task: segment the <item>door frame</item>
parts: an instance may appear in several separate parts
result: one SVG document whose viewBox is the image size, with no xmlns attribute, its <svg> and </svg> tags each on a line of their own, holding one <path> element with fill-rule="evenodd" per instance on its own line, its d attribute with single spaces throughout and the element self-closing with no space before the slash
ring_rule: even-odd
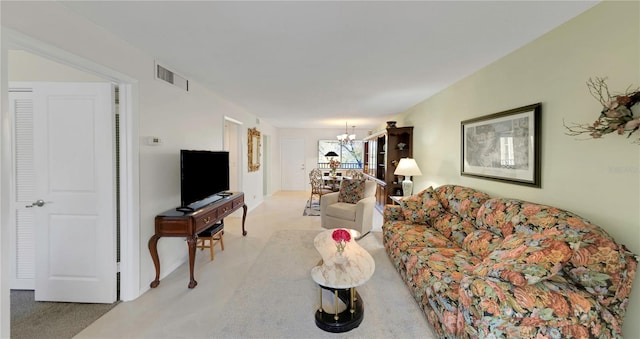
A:
<svg viewBox="0 0 640 339">
<path fill-rule="evenodd" d="M 263 159 L 262 163 L 263 171 L 263 197 L 267 197 L 267 196 L 271 195 L 271 180 L 270 182 L 271 174 L 271 135 L 263 134 L 262 137 L 263 142 L 262 143 L 262 153 Z"/>
<path fill-rule="evenodd" d="M 0 87 L 2 128 L 0 143 L 1 174 L 0 187 L 10 187 L 14 181 L 12 170 L 13 166 L 13 156 L 12 152 L 13 134 L 9 127 L 8 90 L 8 50 L 21 49 L 40 56 L 96 75 L 117 84 L 119 88 L 120 116 L 120 220 L 121 234 L 120 245 L 121 261 L 119 266 L 120 276 L 120 300 L 126 301 L 136 299 L 140 294 L 140 269 L 139 262 L 140 254 L 139 219 L 139 150 L 138 123 L 139 119 L 138 102 L 138 81 L 134 78 L 64 50 L 8 28 L 3 27 L 0 33 L 3 42 L 0 47 Z M 10 255 L 9 236 L 10 190 L 1 188 L 0 199 L 0 328 L 0 337 L 8 337 L 10 332 L 10 305 L 9 262 Z"/>
<path fill-rule="evenodd" d="M 223 149 L 229 151 L 229 149 L 225 149 L 225 140 L 229 139 L 229 143 L 234 142 L 237 150 L 236 154 L 230 154 L 230 156 L 235 156 L 237 165 L 237 184 L 238 190 L 244 191 L 243 186 L 243 168 L 242 154 L 244 154 L 242 139 L 243 141 L 243 135 L 242 130 L 243 122 L 225 115 L 223 118 L 223 130 L 222 141 Z M 227 123 L 231 123 L 237 126 L 236 140 L 231 140 L 232 134 L 226 135 L 229 133 L 226 127 Z"/>
</svg>

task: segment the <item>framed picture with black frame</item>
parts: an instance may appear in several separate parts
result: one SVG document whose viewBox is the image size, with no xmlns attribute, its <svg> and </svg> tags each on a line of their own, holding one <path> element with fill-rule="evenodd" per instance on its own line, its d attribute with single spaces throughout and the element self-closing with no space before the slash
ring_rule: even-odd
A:
<svg viewBox="0 0 640 339">
<path fill-rule="evenodd" d="M 461 175 L 541 188 L 540 143 L 541 103 L 530 105 L 467 120 L 461 122 Z"/>
</svg>

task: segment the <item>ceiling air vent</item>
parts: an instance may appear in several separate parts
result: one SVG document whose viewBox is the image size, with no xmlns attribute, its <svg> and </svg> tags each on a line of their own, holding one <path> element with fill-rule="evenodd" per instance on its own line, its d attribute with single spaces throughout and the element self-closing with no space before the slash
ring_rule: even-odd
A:
<svg viewBox="0 0 640 339">
<path fill-rule="evenodd" d="M 156 78 L 163 81 L 173 85 L 187 91 L 189 90 L 189 81 L 181 75 L 177 74 L 170 70 L 156 63 L 156 70 L 155 74 Z"/>
</svg>

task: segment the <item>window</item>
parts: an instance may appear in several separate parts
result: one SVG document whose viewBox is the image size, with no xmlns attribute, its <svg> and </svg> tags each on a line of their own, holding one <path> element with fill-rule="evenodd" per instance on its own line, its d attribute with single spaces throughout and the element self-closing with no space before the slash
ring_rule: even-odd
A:
<svg viewBox="0 0 640 339">
<path fill-rule="evenodd" d="M 514 137 L 500 137 L 500 166 L 503 168 L 508 168 L 512 169 L 515 168 L 514 145 L 513 141 Z"/>
<path fill-rule="evenodd" d="M 327 157 L 324 155 L 331 151 L 335 152 L 339 156 L 333 157 L 336 160 L 340 161 L 340 169 L 362 169 L 363 165 L 363 140 L 355 140 L 351 142 L 343 143 L 337 140 L 319 140 L 318 145 L 318 168 L 323 169 L 329 169 L 329 161 L 331 157 Z"/>
</svg>

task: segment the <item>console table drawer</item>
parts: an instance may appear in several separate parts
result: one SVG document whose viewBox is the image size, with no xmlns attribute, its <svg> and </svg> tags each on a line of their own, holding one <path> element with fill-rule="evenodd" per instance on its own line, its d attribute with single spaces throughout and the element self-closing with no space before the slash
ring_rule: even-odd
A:
<svg viewBox="0 0 640 339">
<path fill-rule="evenodd" d="M 196 219 L 196 230 L 199 230 L 208 226 L 216 222 L 216 221 L 218 217 L 218 209 L 214 209 L 212 210 L 197 216 L 195 219 Z"/>
<path fill-rule="evenodd" d="M 177 219 L 160 219 L 156 218 L 155 228 L 156 234 L 161 234 L 164 236 L 189 236 L 191 233 L 189 229 L 185 227 L 184 221 Z"/>
<path fill-rule="evenodd" d="M 230 214 L 231 211 L 233 211 L 233 202 L 230 201 L 221 206 L 217 209 L 219 218 L 222 218 L 227 215 Z"/>
<path fill-rule="evenodd" d="M 242 197 L 237 198 L 232 202 L 233 206 L 233 209 L 235 209 L 239 207 L 240 206 L 244 205 L 244 196 L 240 196 Z"/>
</svg>

